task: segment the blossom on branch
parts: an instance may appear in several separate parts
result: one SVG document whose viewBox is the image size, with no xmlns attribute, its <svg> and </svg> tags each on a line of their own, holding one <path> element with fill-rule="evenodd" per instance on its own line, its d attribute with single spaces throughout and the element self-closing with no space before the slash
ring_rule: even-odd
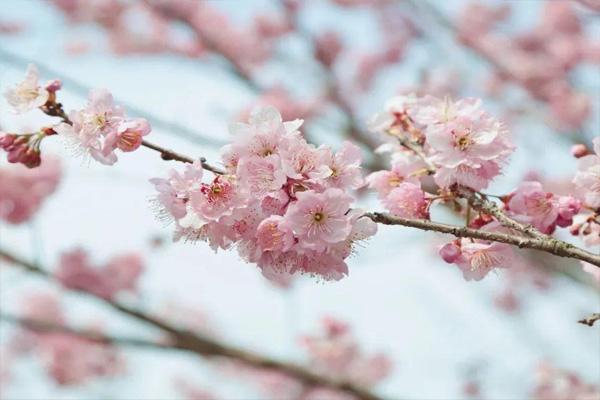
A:
<svg viewBox="0 0 600 400">
<path fill-rule="evenodd" d="M 226 249 L 235 246 L 243 260 L 256 264 L 269 279 L 300 273 L 315 275 L 327 280 L 341 278 L 349 272 L 344 260 L 351 254 L 355 242 L 364 240 L 375 233 L 375 225 L 372 221 L 358 218 L 360 214 L 351 209 L 353 200 L 350 191 L 364 185 L 360 167 L 360 150 L 354 145 L 346 142 L 337 153 L 324 146 L 316 147 L 306 142 L 298 130 L 303 121 L 284 122 L 276 109 L 267 107 L 255 110 L 247 124 L 239 123 L 231 126 L 234 142 L 223 149 L 223 162 L 226 167 L 226 175 L 217 175 L 209 182 L 204 182 L 200 164 L 188 165 L 183 175 L 173 171 L 169 179 L 154 178 L 152 182 L 160 193 L 156 200 L 162 217 L 168 217 L 176 223 L 176 239 L 183 237 L 189 240 L 205 240 L 215 249 Z"/>
</svg>

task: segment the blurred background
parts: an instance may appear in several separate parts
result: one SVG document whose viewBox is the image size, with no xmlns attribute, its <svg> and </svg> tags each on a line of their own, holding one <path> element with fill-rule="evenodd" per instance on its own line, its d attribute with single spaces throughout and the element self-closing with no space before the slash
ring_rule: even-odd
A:
<svg viewBox="0 0 600 400">
<path fill-rule="evenodd" d="M 386 168 L 386 160 L 372 155 L 379 138 L 367 132 L 365 123 L 392 95 L 413 92 L 438 96 L 482 97 L 486 108 L 507 123 L 518 146 L 504 175 L 489 189 L 489 193 L 507 193 L 526 177 L 535 177 L 556 192 L 568 193 L 577 162 L 568 151 L 574 143 L 590 144 L 600 127 L 600 4 L 594 1 L 464 1 L 308 0 L 304 1 L 96 0 L 3 0 L 0 18 L 0 91 L 21 80 L 28 63 L 36 63 L 43 81 L 58 77 L 63 83 L 60 100 L 68 110 L 84 105 L 89 87 L 108 88 L 130 115 L 147 118 L 153 126 L 152 141 L 189 155 L 218 161 L 220 147 L 229 140 L 228 124 L 245 118 L 254 106 L 268 103 L 281 109 L 284 119 L 305 118 L 304 132 L 311 142 L 338 147 L 344 138 L 362 145 L 367 170 Z M 149 202 L 155 193 L 149 178 L 165 176 L 171 166 L 146 149 L 123 155 L 114 167 L 82 162 L 59 142 L 47 140 L 43 152 L 60 160 L 60 181 L 54 193 L 40 201 L 39 209 L 24 221 L 0 221 L 0 246 L 53 269 L 63 252 L 82 247 L 98 265 L 116 255 L 133 252 L 142 257 L 144 268 L 137 294 L 124 300 L 174 319 L 202 315 L 202 324 L 224 341 L 282 359 L 304 363 L 307 354 L 298 337 L 320 331 L 324 316 L 346 322 L 365 354 L 381 352 L 390 359 L 391 371 L 373 390 L 388 399 L 519 399 L 537 396 L 540 363 L 568 371 L 586 383 L 600 384 L 600 337 L 597 327 L 589 328 L 575 322 L 600 307 L 599 287 L 572 261 L 523 252 L 523 265 L 491 275 L 480 282 L 465 282 L 457 268 L 442 261 L 436 254 L 442 236 L 399 227 L 380 227 L 378 235 L 348 261 L 350 276 L 338 282 L 318 282 L 306 276 L 278 285 L 268 282 L 255 266 L 242 262 L 235 252 L 214 252 L 205 244 L 171 243 L 171 229 L 157 221 Z M 34 354 L 15 358 L 9 350 L 19 329 L 6 320 L 0 323 L 0 397 L 8 399 L 195 399 L 188 385 L 225 399 L 254 399 L 268 396 L 247 379 L 236 379 L 203 359 L 182 353 L 123 348 L 123 373 L 74 385 L 57 383 Z M 107 331 L 123 334 L 149 334 L 146 327 L 118 316 L 103 306 L 20 271 L 0 260 L 0 302 L 2 311 L 17 315 L 28 295 L 48 292 L 59 297 L 69 322 L 99 324 Z M 4 131 L 27 131 L 49 119 L 39 113 L 14 116 L 3 97 L 0 101 L 0 125 Z M 362 193 L 360 201 L 366 209 L 379 209 L 373 194 Z M 450 221 L 456 218 L 449 210 L 437 210 L 432 217 Z M 575 241 L 565 230 L 557 233 L 564 240 Z M 11 168 L 2 156 L 0 170 Z"/>
</svg>

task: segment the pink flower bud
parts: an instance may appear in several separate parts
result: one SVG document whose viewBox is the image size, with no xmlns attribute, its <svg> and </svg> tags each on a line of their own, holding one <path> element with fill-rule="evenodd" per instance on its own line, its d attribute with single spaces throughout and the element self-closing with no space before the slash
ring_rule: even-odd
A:
<svg viewBox="0 0 600 400">
<path fill-rule="evenodd" d="M 45 89 L 49 92 L 55 92 L 61 89 L 62 85 L 62 83 L 60 80 L 56 79 L 55 80 L 49 81 L 46 84 Z"/>
<path fill-rule="evenodd" d="M 586 146 L 582 144 L 576 144 L 571 147 L 571 154 L 576 158 L 580 158 L 585 156 L 589 154 L 589 152 Z"/>
<path fill-rule="evenodd" d="M 451 242 L 446 244 L 440 248 L 439 253 L 443 260 L 448 263 L 452 263 L 456 262 L 461 255 L 461 250 L 459 246 L 455 242 Z"/>
<path fill-rule="evenodd" d="M 7 150 L 15 141 L 17 137 L 17 135 L 8 133 L 3 133 L 5 134 L 0 135 L 0 148 Z"/>
</svg>

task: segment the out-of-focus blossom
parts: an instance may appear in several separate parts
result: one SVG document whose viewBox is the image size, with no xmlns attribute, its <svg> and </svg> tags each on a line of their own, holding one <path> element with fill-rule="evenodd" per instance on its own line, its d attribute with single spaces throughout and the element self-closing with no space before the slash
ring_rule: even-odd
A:
<svg viewBox="0 0 600 400">
<path fill-rule="evenodd" d="M 578 169 L 573 182 L 584 191 L 584 197 L 586 205 L 593 208 L 600 208 L 600 138 L 595 138 L 593 142 L 595 154 L 591 154 L 583 157 L 578 160 Z"/>
<path fill-rule="evenodd" d="M 20 165 L 5 165 L 0 168 L 0 219 L 12 224 L 19 224 L 28 221 L 36 213 L 43 203 L 45 199 L 55 191 L 61 178 L 61 168 L 58 160 L 51 157 L 46 157 L 39 168 L 29 169 Z"/>
<path fill-rule="evenodd" d="M 589 400 L 600 399 L 600 392 L 597 386 L 585 383 L 578 375 L 572 372 L 564 370 L 560 370 L 548 362 L 541 362 L 537 369 L 536 384 L 531 394 L 533 400 L 570 400 L 574 399 Z"/>
<path fill-rule="evenodd" d="M 66 287 L 73 289 L 85 291 L 106 299 L 114 299 L 119 293 L 127 291 L 132 292 L 137 291 L 137 283 L 143 271 L 143 264 L 139 255 L 135 254 L 125 254 L 114 257 L 104 266 L 100 267 L 92 265 L 88 255 L 83 249 L 77 249 L 62 254 L 58 267 L 55 274 L 58 280 Z"/>
<path fill-rule="evenodd" d="M 115 376 L 123 371 L 123 361 L 119 353 L 109 345 L 96 342 L 70 333 L 55 331 L 44 331 L 32 330 L 22 327 L 9 344 L 12 355 L 32 354 L 37 356 L 51 378 L 58 384 L 64 386 L 84 384 L 96 378 Z M 55 296 L 44 293 L 39 293 L 23 299 L 23 317 L 49 324 L 55 325 L 59 328 L 66 325 L 66 317 L 59 301 Z M 99 329 L 91 328 L 90 333 L 99 333 Z"/>
<path fill-rule="evenodd" d="M 581 261 L 582 269 L 592 277 L 596 282 L 596 283 L 600 285 L 600 268 L 596 266 L 586 262 Z"/>
</svg>

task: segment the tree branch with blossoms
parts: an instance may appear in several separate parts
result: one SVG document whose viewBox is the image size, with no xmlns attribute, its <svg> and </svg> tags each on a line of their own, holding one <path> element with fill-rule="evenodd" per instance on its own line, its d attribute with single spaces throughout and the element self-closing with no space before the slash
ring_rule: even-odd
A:
<svg viewBox="0 0 600 400">
<path fill-rule="evenodd" d="M 89 296 L 103 303 L 113 310 L 158 329 L 168 335 L 167 340 L 153 342 L 134 338 L 121 338 L 59 326 L 42 321 L 25 318 L 4 316 L 4 319 L 10 319 L 14 322 L 22 323 L 26 327 L 39 330 L 61 330 L 88 340 L 105 344 L 124 344 L 152 348 L 185 350 L 208 358 L 219 357 L 230 359 L 260 370 L 274 370 L 300 381 L 307 386 L 323 387 L 347 393 L 363 400 L 377 400 L 381 398 L 369 391 L 350 382 L 330 379 L 321 374 L 317 374 L 305 368 L 295 364 L 282 362 L 253 352 L 237 348 L 218 341 L 207 336 L 177 327 L 162 319 L 122 304 L 88 289 L 71 287 L 70 291 Z M 10 264 L 49 280 L 55 280 L 59 279 L 45 269 L 0 248 L 0 260 L 4 260 Z"/>
<path fill-rule="evenodd" d="M 168 177 L 151 179 L 158 193 L 154 202 L 160 218 L 175 224 L 175 240 L 206 241 L 214 250 L 236 248 L 242 259 L 257 265 L 265 277 L 276 281 L 301 272 L 327 280 L 340 280 L 349 273 L 345 260 L 355 251 L 356 244 L 375 235 L 378 223 L 405 226 L 451 234 L 458 238 L 440 248 L 440 257 L 460 268 L 466 280 L 481 280 L 493 269 L 510 267 L 518 258 L 511 247 L 535 249 L 554 255 L 579 260 L 600 268 L 600 256 L 551 236 L 557 228 L 571 227 L 571 233 L 585 240 L 599 235 L 600 194 L 598 190 L 600 139 L 595 140 L 595 155 L 585 147 L 574 154 L 582 160 L 574 182 L 587 191 L 583 199 L 546 192 L 539 182 L 523 182 L 515 191 L 499 197 L 501 204 L 494 203 L 482 192 L 501 171 L 515 147 L 504 124 L 485 111 L 480 100 L 406 96 L 394 98 L 369 123 L 370 130 L 384 142 L 380 149 L 391 153 L 392 169 L 373 172 L 364 180 L 361 169 L 361 150 L 355 145 L 346 141 L 336 153 L 329 147 L 309 144 L 300 131 L 303 120 L 284 121 L 276 108 L 264 107 L 253 112 L 248 122 L 234 124 L 231 129 L 234 141 L 222 149 L 221 168 L 163 148 L 144 139 L 151 129 L 146 119 L 129 119 L 106 90 L 92 90 L 86 108 L 65 113 L 56 98 L 61 82 L 52 81 L 43 87 L 38 84 L 37 70 L 31 66 L 24 82 L 7 92 L 8 102 L 20 113 L 37 107 L 48 115 L 61 118 L 62 122 L 33 134 L 8 134 L 0 138 L 0 145 L 8 151 L 8 160 L 34 167 L 40 164 L 40 142 L 49 136 L 61 136 L 101 163 L 111 165 L 117 161 L 116 151 L 131 152 L 142 146 L 158 152 L 164 160 L 175 160 L 186 164 L 183 174 L 173 169 Z M 464 203 L 478 213 L 463 227 L 430 221 L 430 209 L 435 204 L 452 204 L 461 210 Z M 352 191 L 366 186 L 374 190 L 389 214 L 367 213 L 353 206 Z M 574 217 L 587 214 L 585 224 L 575 224 Z M 214 174 L 210 182 L 204 182 L 203 169 Z"/>
</svg>

